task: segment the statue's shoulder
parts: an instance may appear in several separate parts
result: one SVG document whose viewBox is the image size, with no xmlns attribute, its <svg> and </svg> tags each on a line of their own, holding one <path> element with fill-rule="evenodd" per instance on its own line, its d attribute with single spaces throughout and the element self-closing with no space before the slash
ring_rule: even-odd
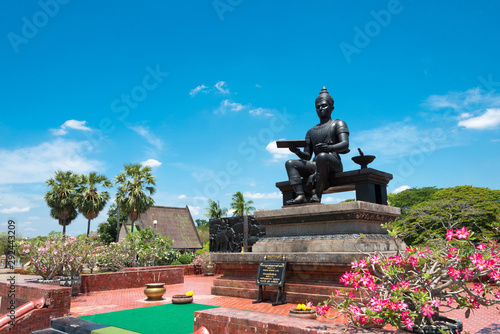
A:
<svg viewBox="0 0 500 334">
<path fill-rule="evenodd" d="M 334 129 L 338 132 L 336 133 L 349 133 L 349 131 L 347 125 L 344 121 L 338 119 L 334 119 L 333 122 L 334 122 L 333 125 Z"/>
</svg>

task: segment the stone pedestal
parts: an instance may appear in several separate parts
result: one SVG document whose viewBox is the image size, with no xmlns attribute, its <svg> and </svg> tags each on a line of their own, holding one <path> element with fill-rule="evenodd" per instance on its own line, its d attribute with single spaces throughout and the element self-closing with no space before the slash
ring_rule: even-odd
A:
<svg viewBox="0 0 500 334">
<path fill-rule="evenodd" d="M 379 224 L 394 220 L 400 213 L 400 209 L 384 205 L 360 201 L 333 204 L 314 204 L 284 207 L 276 210 L 255 211 L 255 217 L 258 223 L 266 227 L 266 236 L 254 244 L 252 253 L 231 254 L 223 253 L 213 253 L 211 258 L 223 275 L 215 281 L 211 294 L 257 299 L 257 289 L 255 281 L 259 261 L 268 260 L 286 259 L 287 265 L 284 291 L 287 302 L 303 303 L 307 300 L 316 303 L 324 300 L 331 296 L 334 288 L 340 288 L 338 282 L 343 273 L 348 270 L 352 261 L 364 257 L 368 253 L 378 252 L 385 254 L 395 254 L 398 248 L 403 249 L 404 244 L 390 237 Z M 264 297 L 274 298 L 276 290 L 266 286 Z"/>
</svg>

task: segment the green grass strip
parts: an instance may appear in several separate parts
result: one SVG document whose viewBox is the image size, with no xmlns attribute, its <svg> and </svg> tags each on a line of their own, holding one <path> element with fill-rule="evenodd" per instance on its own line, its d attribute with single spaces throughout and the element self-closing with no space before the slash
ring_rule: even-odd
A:
<svg viewBox="0 0 500 334">
<path fill-rule="evenodd" d="M 143 334 L 156 334 L 161 333 L 184 334 L 188 334 L 193 332 L 194 324 L 194 312 L 218 307 L 214 306 L 192 303 L 189 304 L 167 304 L 156 306 L 145 307 L 120 311 L 108 313 L 84 316 L 79 318 L 105 325 L 112 326 Z M 115 334 L 115 332 L 104 332 L 93 331 L 92 334 Z M 116 332 L 118 334 L 123 332 Z M 104 328 L 99 330 L 105 330 Z"/>
</svg>

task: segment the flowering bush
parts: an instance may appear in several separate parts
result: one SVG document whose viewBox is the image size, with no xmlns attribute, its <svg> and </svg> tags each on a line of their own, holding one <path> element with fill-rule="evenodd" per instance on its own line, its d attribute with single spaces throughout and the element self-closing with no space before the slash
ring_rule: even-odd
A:
<svg viewBox="0 0 500 334">
<path fill-rule="evenodd" d="M 71 276 L 79 276 L 86 264 L 92 271 L 97 260 L 97 255 L 101 246 L 100 240 L 98 235 L 94 235 L 87 237 L 84 234 L 77 237 L 69 237 L 64 240 L 63 245 L 65 248 L 68 255 L 68 260 L 64 267 L 64 274 Z"/>
<path fill-rule="evenodd" d="M 199 256 L 197 256 L 193 259 L 192 264 L 196 266 L 201 266 L 205 264 L 206 262 L 206 261 L 203 257 Z"/>
<path fill-rule="evenodd" d="M 125 239 L 125 245 L 131 255 L 131 263 L 127 263 L 128 266 L 141 266 L 164 265 L 170 264 L 178 259 L 180 255 L 178 252 L 171 249 L 172 244 L 172 240 L 166 237 L 156 235 L 152 229 L 146 227 L 146 229 L 128 234 Z"/>
<path fill-rule="evenodd" d="M 130 255 L 127 248 L 120 244 L 115 243 L 111 243 L 107 245 L 100 246 L 99 251 L 96 255 L 96 265 L 100 270 L 105 272 L 109 271 L 113 272 L 118 271 L 125 267 L 127 262 L 130 262 Z"/>
<path fill-rule="evenodd" d="M 35 270 L 38 275 L 42 276 L 43 280 L 52 280 L 64 266 L 69 257 L 66 246 L 65 246 L 61 236 L 57 235 L 52 235 L 48 237 L 39 237 L 31 239 L 26 238 L 20 241 L 19 245 L 21 248 L 21 252 L 29 258 L 30 264 Z"/>
<path fill-rule="evenodd" d="M 439 315 L 452 309 L 466 309 L 466 318 L 470 315 L 471 310 L 500 303 L 500 294 L 498 287 L 500 280 L 500 256 L 496 240 L 485 244 L 474 245 L 467 239 L 472 235 L 465 227 L 447 231 L 446 242 L 439 247 L 431 249 L 427 247 L 413 248 L 408 247 L 403 255 L 385 256 L 375 254 L 351 263 L 351 271 L 345 273 L 339 281 L 346 286 L 351 286 L 349 290 L 336 290 L 331 299 L 316 307 L 316 314 L 324 316 L 330 305 L 339 310 L 340 315 L 346 315 L 351 323 L 366 327 L 388 324 L 405 329 L 420 328 L 425 325 L 439 325 Z"/>
</svg>

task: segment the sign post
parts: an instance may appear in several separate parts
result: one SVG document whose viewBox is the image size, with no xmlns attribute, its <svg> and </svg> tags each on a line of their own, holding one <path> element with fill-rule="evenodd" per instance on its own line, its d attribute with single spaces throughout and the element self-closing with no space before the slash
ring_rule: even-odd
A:
<svg viewBox="0 0 500 334">
<path fill-rule="evenodd" d="M 258 303 L 263 302 L 262 296 L 263 294 L 263 286 L 278 286 L 278 292 L 276 302 L 272 303 L 273 306 L 284 304 L 287 301 L 281 300 L 285 278 L 286 268 L 286 261 L 260 261 L 256 280 L 256 284 L 259 285 L 257 300 L 256 300 L 251 303 Z"/>
</svg>

